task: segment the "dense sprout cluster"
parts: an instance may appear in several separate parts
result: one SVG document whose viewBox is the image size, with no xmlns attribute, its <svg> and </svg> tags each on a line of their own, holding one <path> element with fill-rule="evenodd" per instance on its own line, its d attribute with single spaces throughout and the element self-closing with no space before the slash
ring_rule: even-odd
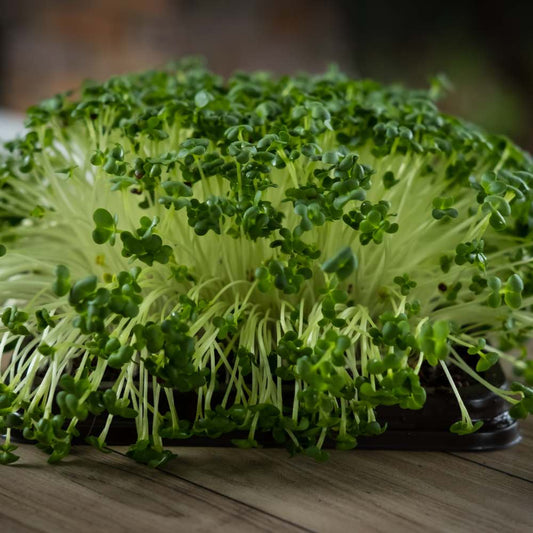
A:
<svg viewBox="0 0 533 533">
<path fill-rule="evenodd" d="M 78 423 L 94 415 L 108 415 L 104 431 L 88 440 L 103 449 L 114 417 L 134 418 L 139 436 L 128 455 L 156 467 L 172 457 L 163 440 L 232 434 L 237 447 L 256 447 L 266 433 L 290 450 L 323 459 L 326 440 L 345 450 L 355 447 L 360 435 L 377 435 L 385 429 L 378 410 L 384 404 L 419 410 L 427 397 L 418 377 L 422 365 L 440 366 L 453 383 L 448 366 L 453 364 L 510 402 L 512 416 L 522 417 L 533 410 L 533 369 L 524 351 L 508 356 L 508 349 L 522 347 L 533 327 L 533 162 L 506 138 L 490 135 L 438 111 L 435 101 L 443 85 L 435 79 L 429 91 L 411 91 L 348 78 L 333 69 L 324 75 L 274 78 L 264 73 L 236 74 L 226 82 L 194 62 L 183 62 L 168 69 L 112 78 L 103 84 L 87 83 L 79 95 L 61 94 L 28 110 L 27 133 L 6 145 L 0 160 L 0 266 L 1 336 L 0 425 L 7 438 L 0 451 L 0 463 L 16 461 L 11 430 L 20 430 L 57 461 L 68 453 Z M 510 359 L 526 384 L 514 384 L 511 390 L 499 390 L 480 375 L 501 358 Z M 454 387 L 462 416 L 450 430 L 461 434 L 476 430 L 483 421 L 472 421 Z M 196 414 L 185 410 L 193 398 Z"/>
</svg>

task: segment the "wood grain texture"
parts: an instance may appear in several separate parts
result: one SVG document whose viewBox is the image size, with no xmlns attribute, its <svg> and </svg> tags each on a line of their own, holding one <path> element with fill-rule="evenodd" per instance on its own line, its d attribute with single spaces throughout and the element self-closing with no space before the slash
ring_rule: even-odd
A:
<svg viewBox="0 0 533 533">
<path fill-rule="evenodd" d="M 533 417 L 531 417 L 521 423 L 522 442 L 511 450 L 507 450 L 479 453 L 454 453 L 455 456 L 490 467 L 527 480 L 533 483 Z"/>
<path fill-rule="evenodd" d="M 328 463 L 318 464 L 305 457 L 289 459 L 282 450 L 228 450 L 208 448 L 181 448 L 177 450 L 181 457 L 164 468 L 180 477 L 228 494 L 234 498 L 316 531 L 332 532 L 357 531 L 489 531 L 526 531 L 533 529 L 533 484 L 442 453 L 429 453 L 370 451 L 333 452 Z"/>
<path fill-rule="evenodd" d="M 130 532 L 188 531 L 252 532 L 256 531 L 377 532 L 429 531 L 524 532 L 533 530 L 533 484 L 530 480 L 533 439 L 533 420 L 524 424 L 524 441 L 514 448 L 500 452 L 460 454 L 355 450 L 350 452 L 333 452 L 328 463 L 318 463 L 306 457 L 289 458 L 284 450 L 251 450 L 181 447 L 173 449 L 180 457 L 160 471 L 140 465 L 121 455 L 127 449 L 119 447 L 114 454 L 104 454 L 85 446 L 75 447 L 73 455 L 54 467 L 45 463 L 46 456 L 30 445 L 20 445 L 21 463 L 0 469 L 0 533 L 125 531 Z"/>
<path fill-rule="evenodd" d="M 23 463 L 2 469 L 0 479 L 0 529 L 1 533 L 30 531 L 79 533 L 100 531 L 125 532 L 217 531 L 226 532 L 241 530 L 253 532 L 284 531 L 290 532 L 303 530 L 275 517 L 229 498 L 162 472 L 138 465 L 117 454 L 104 454 L 88 447 L 77 448 L 75 455 L 54 466 L 46 464 L 46 456 L 31 446 L 25 445 L 18 449 Z"/>
</svg>

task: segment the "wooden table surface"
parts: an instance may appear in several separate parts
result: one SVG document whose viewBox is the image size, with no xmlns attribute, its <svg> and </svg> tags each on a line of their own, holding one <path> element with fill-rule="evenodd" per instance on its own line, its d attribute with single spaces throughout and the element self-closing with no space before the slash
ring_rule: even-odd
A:
<svg viewBox="0 0 533 533">
<path fill-rule="evenodd" d="M 43 453 L 28 444 L 19 447 L 20 463 L 0 469 L 0 529 L 1 533 L 30 531 L 63 532 L 80 532 L 239 531 L 395 532 L 438 531 L 489 531 L 522 532 L 533 531 L 533 423 L 532 419 L 523 424 L 523 442 L 506 451 L 478 453 L 406 452 L 355 450 L 347 452 L 333 451 L 328 462 L 319 464 L 306 457 L 289 458 L 284 450 L 249 450 L 182 447 L 173 449 L 180 456 L 161 470 L 154 470 L 124 457 L 125 447 L 106 454 L 85 446 L 76 447 L 72 455 L 57 466 L 47 465 Z"/>
</svg>

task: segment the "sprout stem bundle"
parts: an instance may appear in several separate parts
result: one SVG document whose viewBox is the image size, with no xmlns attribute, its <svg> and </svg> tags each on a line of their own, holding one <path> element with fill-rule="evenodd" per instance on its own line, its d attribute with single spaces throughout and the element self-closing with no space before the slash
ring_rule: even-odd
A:
<svg viewBox="0 0 533 533">
<path fill-rule="evenodd" d="M 6 433 L 0 463 L 17 460 L 9 435 L 16 429 L 58 461 L 68 453 L 79 422 L 93 415 L 108 415 L 104 431 L 87 439 L 101 449 L 116 416 L 135 419 L 138 437 L 127 453 L 136 460 L 157 467 L 173 456 L 164 446 L 165 439 L 234 434 L 237 447 L 257 447 L 266 433 L 290 450 L 323 459 L 326 440 L 345 450 L 355 447 L 359 436 L 380 434 L 385 428 L 378 412 L 381 405 L 420 410 L 427 396 L 418 376 L 423 364 L 442 368 L 457 398 L 462 416 L 450 429 L 461 434 L 478 430 L 483 422 L 471 420 L 449 368 L 455 366 L 508 401 L 513 416 L 522 417 L 533 410 L 533 363 L 525 354 L 511 355 L 510 348 L 523 347 L 533 328 L 533 164 L 530 157 L 507 140 L 440 113 L 434 101 L 441 85 L 435 80 L 430 91 L 413 91 L 350 79 L 334 70 L 323 75 L 274 78 L 263 73 L 237 74 L 225 82 L 194 62 L 186 61 L 163 70 L 113 78 L 102 84 L 86 84 L 79 97 L 61 94 L 28 110 L 28 133 L 6 145 L 0 160 L 0 300 L 3 304 L 0 344 L 0 428 Z M 526 382 L 506 391 L 493 386 L 480 375 L 502 358 L 509 359 Z M 197 408 L 194 415 L 183 408 L 192 395 Z"/>
</svg>

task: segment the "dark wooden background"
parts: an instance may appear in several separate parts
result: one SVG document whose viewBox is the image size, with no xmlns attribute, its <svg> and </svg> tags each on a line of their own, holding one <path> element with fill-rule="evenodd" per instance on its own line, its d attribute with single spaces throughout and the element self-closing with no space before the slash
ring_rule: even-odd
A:
<svg viewBox="0 0 533 533">
<path fill-rule="evenodd" d="M 530 26 L 533 15 L 533 2 L 496 2 L 476 0 L 449 0 L 445 3 L 412 0 L 405 2 L 388 0 L 0 0 L 0 107 L 22 110 L 38 100 L 76 86 L 87 77 L 102 79 L 110 75 L 155 66 L 188 54 L 202 54 L 217 72 L 226 75 L 237 69 L 267 69 L 279 72 L 292 72 L 296 70 L 320 71 L 333 61 L 350 73 L 387 82 L 397 81 L 414 86 L 424 86 L 431 75 L 445 71 L 457 87 L 444 103 L 445 109 L 457 113 L 494 131 L 506 133 L 526 148 L 533 149 L 533 33 Z"/>
</svg>

